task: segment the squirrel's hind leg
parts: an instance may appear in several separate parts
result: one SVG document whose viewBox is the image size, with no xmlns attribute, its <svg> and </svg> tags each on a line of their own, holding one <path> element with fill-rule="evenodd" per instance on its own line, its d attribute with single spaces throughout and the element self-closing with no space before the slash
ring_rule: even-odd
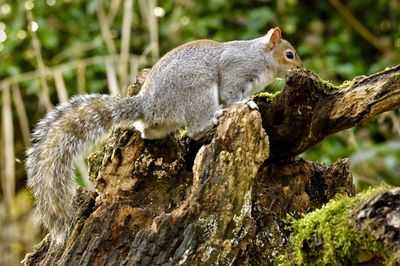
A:
<svg viewBox="0 0 400 266">
<path fill-rule="evenodd" d="M 215 117 L 215 112 L 223 107 L 219 104 L 218 93 L 218 84 L 214 84 L 207 88 L 199 88 L 195 92 L 199 92 L 199 96 L 194 93 L 192 100 L 186 109 L 185 116 L 188 135 L 191 138 L 197 140 L 203 137 L 209 133 L 214 127 Z"/>
<path fill-rule="evenodd" d="M 208 133 L 212 131 L 214 127 L 214 125 L 211 118 L 211 120 L 208 121 L 211 123 L 209 123 L 204 127 L 200 129 L 196 130 L 193 130 L 193 128 L 189 128 L 187 129 L 189 137 L 195 140 L 198 140 L 202 138 L 207 135 L 208 135 Z"/>
<path fill-rule="evenodd" d="M 141 137 L 144 139 L 160 139 L 165 137 L 176 130 L 180 127 L 180 125 L 172 123 L 162 123 L 160 124 L 156 124 L 151 126 L 145 127 L 141 130 Z"/>
</svg>

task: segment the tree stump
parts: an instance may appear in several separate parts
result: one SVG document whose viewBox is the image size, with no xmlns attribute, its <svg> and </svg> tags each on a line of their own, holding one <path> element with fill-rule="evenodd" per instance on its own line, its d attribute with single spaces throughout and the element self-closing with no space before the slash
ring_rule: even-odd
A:
<svg viewBox="0 0 400 266">
<path fill-rule="evenodd" d="M 321 80 L 311 72 L 303 69 L 296 69 L 287 76 L 285 89 L 276 97 L 256 96 L 255 100 L 260 110 L 251 110 L 244 104 L 233 104 L 220 120 L 212 136 L 198 143 L 178 133 L 161 140 L 142 140 L 137 132 L 131 129 L 115 129 L 107 140 L 102 149 L 90 157 L 90 178 L 97 192 L 90 192 L 80 189 L 76 199 L 79 208 L 71 235 L 64 245 L 55 245 L 47 237 L 25 259 L 26 265 L 271 265 L 295 255 L 291 240 L 294 230 L 290 228 L 288 216 L 299 218 L 304 214 L 320 208 L 339 194 L 345 197 L 355 195 L 348 159 L 342 159 L 330 166 L 315 162 L 308 162 L 296 156 L 331 134 L 356 125 L 369 123 L 377 114 L 400 107 L 400 65 L 368 77 L 358 77 L 348 83 L 336 87 Z M 386 221 L 382 218 L 366 222 L 373 213 L 392 213 L 399 205 L 398 199 L 383 212 L 379 210 L 380 204 L 371 204 L 363 209 L 357 205 L 358 215 L 354 209 L 354 227 L 360 235 L 373 228 L 381 234 L 380 226 Z M 398 244 L 400 222 L 393 218 L 391 235 L 377 237 L 378 241 L 386 241 L 389 248 L 398 252 Z M 136 91 L 145 78 L 140 77 L 129 91 Z M 375 259 L 374 254 L 370 255 L 370 261 Z M 349 261 L 335 261 L 345 264 Z"/>
</svg>

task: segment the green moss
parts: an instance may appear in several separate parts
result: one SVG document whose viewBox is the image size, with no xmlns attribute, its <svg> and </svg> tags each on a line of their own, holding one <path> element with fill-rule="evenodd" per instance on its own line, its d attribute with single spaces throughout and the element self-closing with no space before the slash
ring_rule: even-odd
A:
<svg viewBox="0 0 400 266">
<path fill-rule="evenodd" d="M 277 93 L 263 92 L 261 92 L 251 97 L 253 98 L 257 96 L 257 97 L 261 97 L 274 98 L 277 94 L 278 96 L 279 92 Z"/>
<path fill-rule="evenodd" d="M 350 86 L 354 83 L 354 80 L 347 80 L 345 81 L 337 87 L 339 88 L 337 89 L 342 89 L 346 88 Z"/>
<path fill-rule="evenodd" d="M 317 86 L 321 85 L 321 89 L 327 91 L 333 90 L 337 90 L 338 88 L 338 86 L 334 85 L 331 81 L 327 80 L 324 80 L 320 78 L 318 74 L 313 72 L 314 71 L 308 70 L 310 69 L 303 68 L 303 71 L 308 75 L 316 77 L 316 80 L 318 80 Z"/>
<path fill-rule="evenodd" d="M 361 253 L 372 254 L 384 258 L 388 262 L 388 254 L 386 254 L 381 244 L 371 237 L 361 239 L 359 235 L 354 230 L 349 218 L 353 207 L 377 193 L 382 192 L 382 187 L 364 192 L 352 198 L 348 197 L 340 197 L 331 201 L 322 208 L 306 215 L 302 219 L 290 221 L 292 233 L 290 242 L 291 250 L 291 254 L 277 258 L 274 265 L 333 265 L 338 263 L 347 264 L 356 262 Z"/>
<path fill-rule="evenodd" d="M 185 128 L 181 128 L 183 129 L 179 129 L 179 137 L 182 138 L 186 136 L 187 136 L 187 129 Z"/>
<path fill-rule="evenodd" d="M 320 82 L 323 86 L 323 89 L 326 91 L 336 90 L 339 88 L 330 81 L 321 79 L 320 78 Z"/>
<path fill-rule="evenodd" d="M 97 175 L 98 171 L 99 171 L 101 166 L 102 166 L 102 161 L 103 157 L 101 151 L 98 151 L 93 153 L 88 156 L 89 171 L 89 175 Z"/>
<path fill-rule="evenodd" d="M 271 102 L 282 92 L 280 91 L 270 92 L 266 91 L 262 91 L 250 97 L 250 99 L 255 101 L 255 102 L 259 101 L 266 102 Z"/>
</svg>

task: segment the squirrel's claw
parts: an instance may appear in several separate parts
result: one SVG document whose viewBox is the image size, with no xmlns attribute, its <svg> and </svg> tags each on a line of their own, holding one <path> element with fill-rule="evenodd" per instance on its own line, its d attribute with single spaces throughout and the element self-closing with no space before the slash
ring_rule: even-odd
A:
<svg viewBox="0 0 400 266">
<path fill-rule="evenodd" d="M 248 100 L 250 99 L 246 98 L 245 99 L 239 102 L 240 103 L 246 104 L 251 110 L 259 110 L 259 109 L 257 105 L 253 100 Z"/>
<path fill-rule="evenodd" d="M 247 101 L 246 103 L 251 110 L 259 110 L 258 106 L 257 105 L 254 101 L 250 100 L 251 101 Z"/>
<path fill-rule="evenodd" d="M 212 120 L 213 125 L 216 126 L 219 124 L 218 118 L 219 119 L 222 115 L 223 117 L 223 114 L 227 112 L 227 109 L 225 108 L 221 108 L 223 109 L 218 109 L 218 110 L 214 112 L 214 116 Z"/>
</svg>

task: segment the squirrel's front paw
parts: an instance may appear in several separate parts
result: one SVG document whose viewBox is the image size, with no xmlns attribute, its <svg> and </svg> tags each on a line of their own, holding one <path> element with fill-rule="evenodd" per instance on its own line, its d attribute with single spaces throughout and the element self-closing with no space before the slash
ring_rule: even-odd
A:
<svg viewBox="0 0 400 266">
<path fill-rule="evenodd" d="M 250 100 L 246 102 L 246 103 L 251 110 L 259 110 L 259 109 L 257 105 L 254 101 Z"/>
<path fill-rule="evenodd" d="M 227 109 L 225 108 L 221 109 L 218 109 L 218 110 L 214 112 L 214 116 L 212 120 L 214 126 L 217 126 L 219 124 L 218 119 L 222 116 L 227 112 Z"/>
<path fill-rule="evenodd" d="M 258 106 L 257 105 L 254 101 L 250 100 L 247 98 L 239 102 L 245 104 L 252 110 L 259 110 Z"/>
</svg>

